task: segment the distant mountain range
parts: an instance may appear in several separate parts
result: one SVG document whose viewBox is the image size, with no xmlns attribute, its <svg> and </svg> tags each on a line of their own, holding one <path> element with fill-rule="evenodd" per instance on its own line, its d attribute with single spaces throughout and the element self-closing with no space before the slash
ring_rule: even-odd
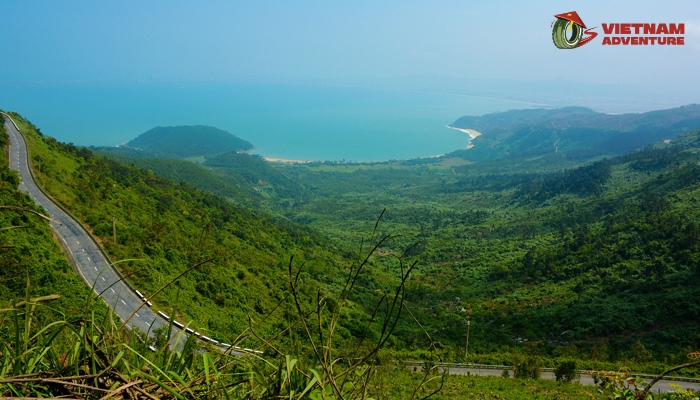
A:
<svg viewBox="0 0 700 400">
<path fill-rule="evenodd" d="M 491 161 L 499 159 L 559 152 L 564 154 L 572 160 L 580 160 L 601 155 L 615 155 L 624 153 L 660 140 L 670 139 L 679 134 L 694 129 L 700 128 L 700 105 L 690 105 L 677 108 L 636 114 L 604 114 L 580 107 L 570 107 L 558 109 L 542 109 L 514 110 L 480 116 L 464 116 L 455 121 L 451 126 L 458 128 L 477 130 L 483 134 L 473 140 L 474 147 L 468 150 L 460 150 L 449 154 L 473 161 Z"/>
</svg>

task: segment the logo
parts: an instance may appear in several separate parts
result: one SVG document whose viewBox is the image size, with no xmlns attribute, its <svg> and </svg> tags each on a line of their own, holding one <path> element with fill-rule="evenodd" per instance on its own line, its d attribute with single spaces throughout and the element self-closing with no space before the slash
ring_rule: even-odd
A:
<svg viewBox="0 0 700 400">
<path fill-rule="evenodd" d="M 598 35 L 596 32 L 591 32 L 593 28 L 588 29 L 575 10 L 571 12 L 554 15 L 558 19 L 552 23 L 552 39 L 556 47 L 562 49 L 571 49 L 583 46 Z M 588 36 L 583 37 L 584 33 Z"/>
</svg>

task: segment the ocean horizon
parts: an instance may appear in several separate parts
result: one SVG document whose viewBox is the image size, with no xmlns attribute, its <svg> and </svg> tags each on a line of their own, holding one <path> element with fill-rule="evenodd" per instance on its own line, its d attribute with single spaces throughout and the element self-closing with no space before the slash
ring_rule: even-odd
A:
<svg viewBox="0 0 700 400">
<path fill-rule="evenodd" d="M 378 161 L 430 157 L 466 148 L 471 140 L 468 134 L 446 127 L 464 115 L 480 115 L 513 109 L 533 108 L 540 105 L 510 100 L 442 93 L 355 87 L 302 85 L 297 84 L 186 83 L 73 83 L 51 84 L 0 84 L 0 108 L 18 112 L 47 134 L 61 141 L 83 146 L 115 146 L 129 141 L 155 126 L 209 125 L 222 129 L 251 142 L 255 147 L 250 153 L 270 158 L 317 161 Z"/>
</svg>

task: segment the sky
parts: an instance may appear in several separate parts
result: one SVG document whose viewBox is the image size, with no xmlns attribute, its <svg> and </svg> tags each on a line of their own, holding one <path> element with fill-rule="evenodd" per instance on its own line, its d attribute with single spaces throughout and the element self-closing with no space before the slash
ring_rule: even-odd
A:
<svg viewBox="0 0 700 400">
<path fill-rule="evenodd" d="M 615 96 L 632 100 L 644 96 L 672 104 L 700 103 L 700 3 L 696 1 L 499 1 L 360 1 L 344 2 L 314 1 L 118 1 L 23 1 L 0 1 L 3 60 L 0 64 L 0 82 L 205 81 L 291 82 L 352 85 L 388 85 L 458 91 L 474 91 L 537 100 L 536 96 Z M 602 46 L 602 22 L 685 23 L 685 46 Z M 557 50 L 551 40 L 552 15 L 575 10 L 600 36 L 591 43 L 573 50 Z"/>
</svg>

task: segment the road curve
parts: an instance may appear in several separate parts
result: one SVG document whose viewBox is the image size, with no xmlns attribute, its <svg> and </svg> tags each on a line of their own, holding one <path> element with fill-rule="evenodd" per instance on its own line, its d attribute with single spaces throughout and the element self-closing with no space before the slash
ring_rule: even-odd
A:
<svg viewBox="0 0 700 400">
<path fill-rule="evenodd" d="M 166 327 L 170 323 L 150 308 L 135 292 L 113 267 L 107 256 L 92 236 L 87 232 L 83 226 L 63 209 L 38 186 L 30 169 L 26 141 L 10 116 L 3 113 L 5 120 L 4 125 L 10 139 L 10 155 L 9 162 L 10 168 L 19 172 L 21 180 L 18 188 L 29 195 L 35 203 L 43 207 L 54 221 L 50 223 L 51 227 L 57 234 L 70 254 L 73 264 L 86 284 L 109 305 L 123 321 L 132 318 L 126 322 L 129 329 L 137 328 L 144 332 L 152 333 L 155 329 Z M 241 355 L 241 352 L 213 343 L 222 351 L 228 350 L 230 354 Z M 173 337 L 181 331 L 173 325 Z"/>
</svg>

